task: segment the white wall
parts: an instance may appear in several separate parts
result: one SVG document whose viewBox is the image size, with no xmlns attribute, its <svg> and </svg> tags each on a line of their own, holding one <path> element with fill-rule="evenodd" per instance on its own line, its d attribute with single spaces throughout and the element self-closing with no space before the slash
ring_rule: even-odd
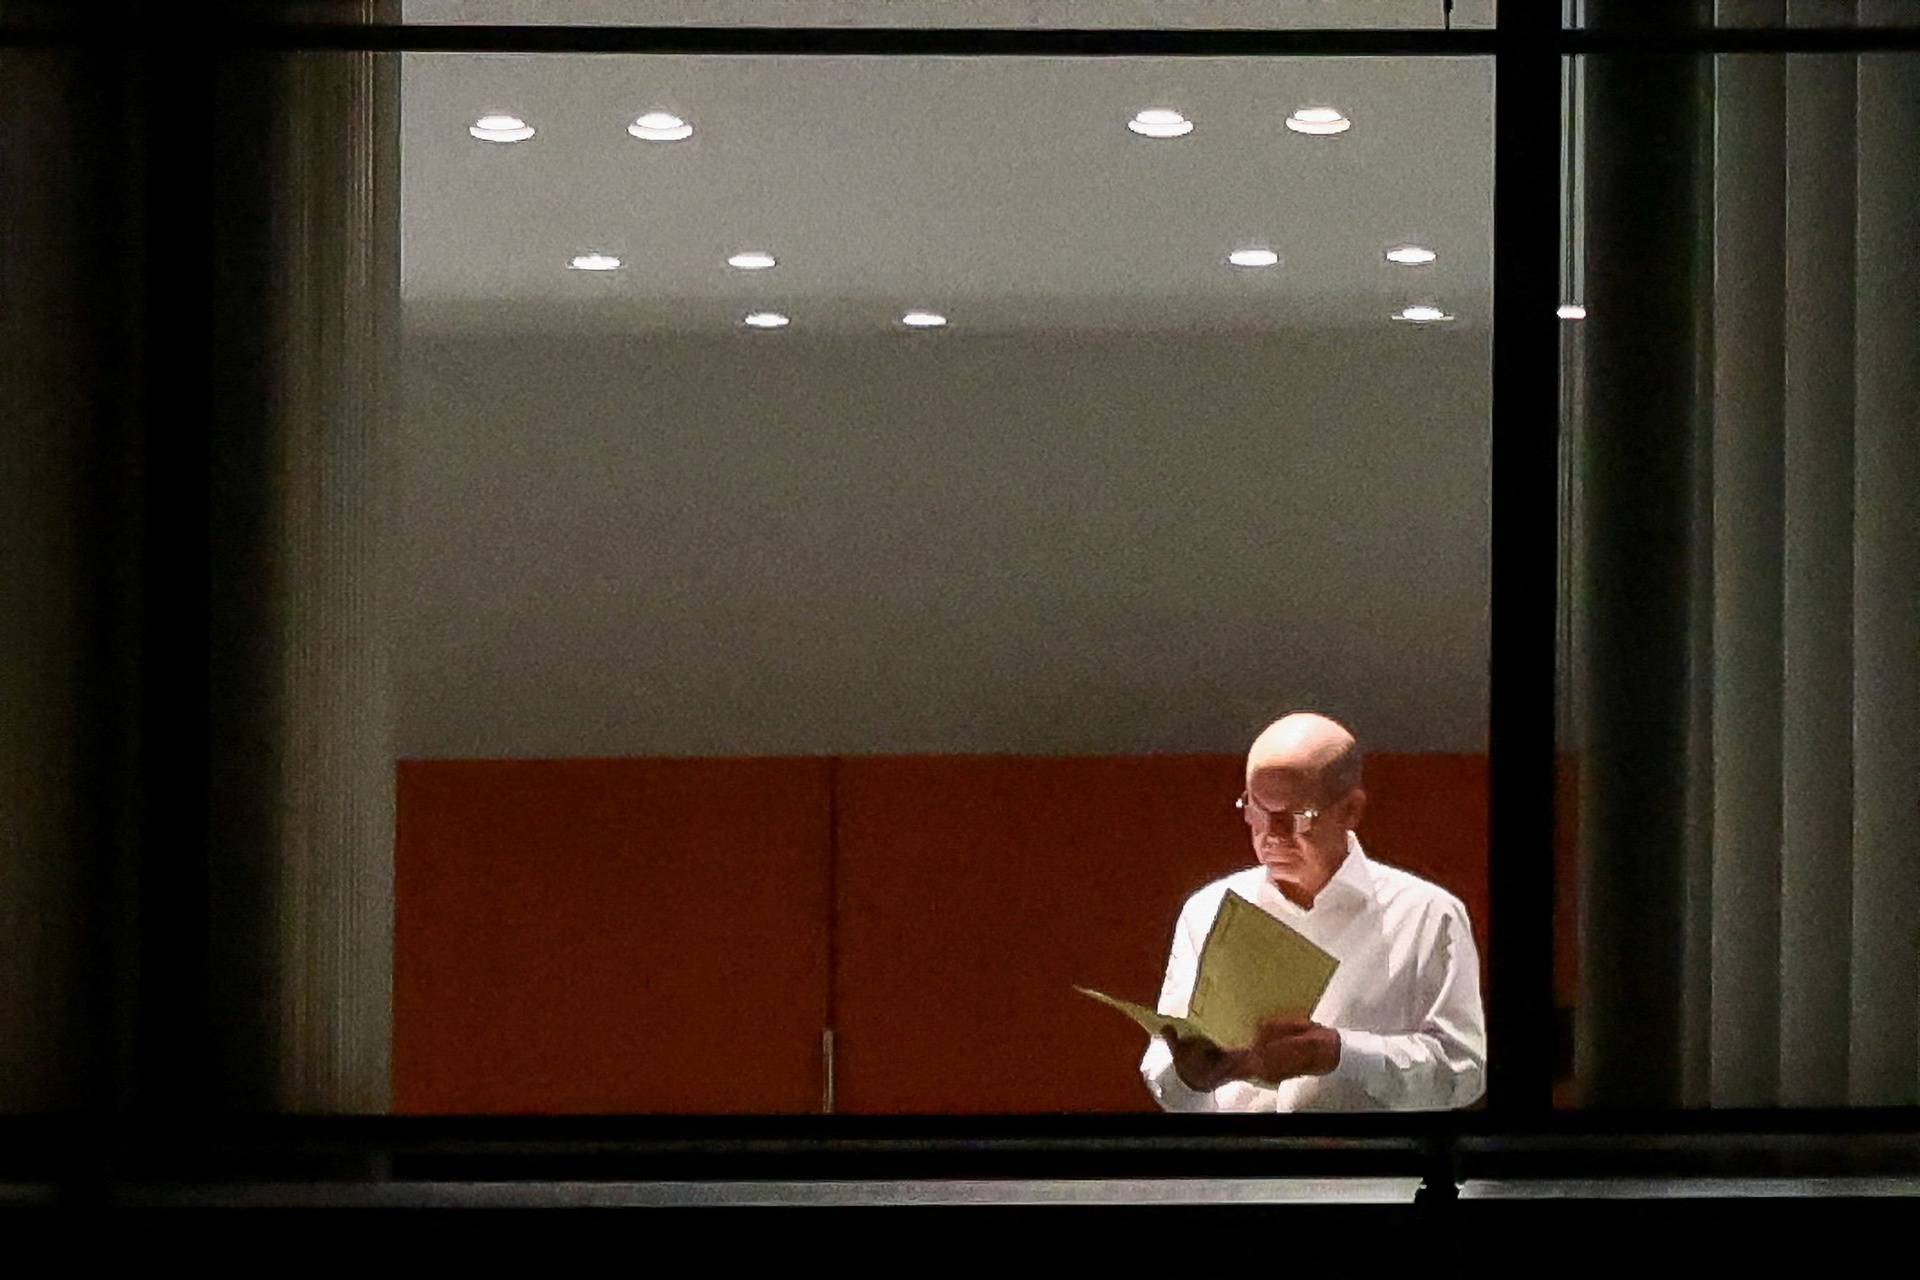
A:
<svg viewBox="0 0 1920 1280">
<path fill-rule="evenodd" d="M 1385 324 L 1363 332 L 987 336 L 952 333 L 827 340 L 795 332 L 693 338 L 410 334 L 399 441 L 398 748 L 406 756 L 973 752 L 1100 753 L 1239 750 L 1271 712 L 1311 704 L 1348 718 L 1374 749 L 1483 750 L 1487 639 L 1487 335 Z"/>
</svg>

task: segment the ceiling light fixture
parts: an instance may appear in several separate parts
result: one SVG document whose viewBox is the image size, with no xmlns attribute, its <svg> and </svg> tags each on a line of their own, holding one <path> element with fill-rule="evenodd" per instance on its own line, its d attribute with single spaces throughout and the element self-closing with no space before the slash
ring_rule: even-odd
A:
<svg viewBox="0 0 1920 1280">
<path fill-rule="evenodd" d="M 927 311 L 909 311 L 900 318 L 900 323 L 907 327 L 919 329 L 944 327 L 948 322 L 944 315 Z"/>
<path fill-rule="evenodd" d="M 1561 305 L 1557 311 L 1558 318 L 1565 320 L 1584 320 L 1587 316 L 1587 310 L 1584 305 L 1572 301 Z"/>
<path fill-rule="evenodd" d="M 790 322 L 789 317 L 781 313 L 768 311 L 750 313 L 744 317 L 742 323 L 751 328 L 772 330 L 786 327 Z"/>
<path fill-rule="evenodd" d="M 770 253 L 762 251 L 743 251 L 732 255 L 727 260 L 730 266 L 740 270 L 763 270 L 773 268 L 778 262 Z"/>
<path fill-rule="evenodd" d="M 576 256 L 570 260 L 569 268 L 584 271 L 611 271 L 619 269 L 622 264 L 620 257 L 599 253 L 589 253 Z"/>
<path fill-rule="evenodd" d="M 682 140 L 690 136 L 693 131 L 692 125 L 679 116 L 663 111 L 651 111 L 637 117 L 627 128 L 630 135 L 641 140 L 666 142 Z"/>
<path fill-rule="evenodd" d="M 1327 136 L 1343 133 L 1351 127 L 1352 121 L 1338 110 L 1330 107 L 1303 107 L 1293 112 L 1286 120 L 1286 127 L 1297 133 L 1318 136 Z"/>
<path fill-rule="evenodd" d="M 490 113 L 481 117 L 468 127 L 470 135 L 477 139 L 490 142 L 507 143 L 523 141 L 532 137 L 536 131 L 519 117 L 502 113 Z"/>
<path fill-rule="evenodd" d="M 1446 313 L 1436 306 L 1417 304 L 1407 306 L 1392 314 L 1394 319 L 1420 324 L 1449 321 L 1455 318 L 1452 314 Z"/>
<path fill-rule="evenodd" d="M 1242 248 L 1230 252 L 1227 261 L 1233 266 L 1247 268 L 1271 267 L 1279 263 L 1279 254 L 1267 248 Z"/>
<path fill-rule="evenodd" d="M 1144 137 L 1162 139 L 1181 137 L 1193 132 L 1194 123 L 1177 110 L 1165 108 L 1153 108 L 1140 111 L 1128 123 L 1129 130 Z"/>
<path fill-rule="evenodd" d="M 1401 265 L 1423 265 L 1431 263 L 1437 259 L 1437 253 L 1429 248 L 1410 244 L 1395 247 L 1386 251 L 1384 255 L 1387 261 Z"/>
</svg>

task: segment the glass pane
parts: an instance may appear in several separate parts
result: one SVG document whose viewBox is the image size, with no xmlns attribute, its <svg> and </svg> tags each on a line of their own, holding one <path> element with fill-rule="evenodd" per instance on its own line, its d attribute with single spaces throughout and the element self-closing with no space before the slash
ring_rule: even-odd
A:
<svg viewBox="0 0 1920 1280">
<path fill-rule="evenodd" d="M 1562 897 L 1563 997 L 1576 1000 L 1577 1077 L 1564 1096 L 1589 1105 L 1721 1106 L 1910 1105 L 1920 1101 L 1920 848 L 1910 764 L 1920 745 L 1919 600 L 1920 460 L 1913 423 L 1920 339 L 1910 301 L 1920 283 L 1911 248 L 1920 232 L 1920 56 L 1822 54 L 1583 60 L 1580 179 L 1586 318 L 1568 328 L 1567 571 L 1564 753 L 1571 776 L 1563 828 L 1578 850 L 1577 892 Z"/>
<path fill-rule="evenodd" d="M 969 60 L 408 55 L 402 198 L 405 396 L 393 434 L 395 735 L 400 762 L 394 1102 L 402 1110 L 1025 1112 L 1153 1110 L 1138 1027 L 1072 987 L 1156 1003 L 1183 902 L 1227 875 L 1282 919 L 1284 869 L 1256 814 L 1235 810 L 1253 738 L 1282 711 L 1312 707 L 1352 726 L 1367 752 L 1365 810 L 1259 782 L 1253 801 L 1341 855 L 1352 823 L 1369 859 L 1419 876 L 1436 925 L 1417 942 L 1455 982 L 1445 999 L 1477 1004 L 1485 915 L 1490 66 L 1486 60 Z M 1337 1031 L 1400 1035 L 1408 1003 L 1443 999 L 1330 925 L 1340 906 L 1295 924 L 1353 966 L 1320 1018 Z M 1356 1083 L 1374 1041 L 1318 1104 L 1366 1108 L 1472 1102 L 1480 1088 L 1472 1054 Z M 1288 1093 L 1229 1088 L 1225 1106 L 1267 1110 L 1316 1101 L 1297 1081 Z M 761 1065 L 749 1078 L 713 1066 L 748 1053 Z"/>
</svg>

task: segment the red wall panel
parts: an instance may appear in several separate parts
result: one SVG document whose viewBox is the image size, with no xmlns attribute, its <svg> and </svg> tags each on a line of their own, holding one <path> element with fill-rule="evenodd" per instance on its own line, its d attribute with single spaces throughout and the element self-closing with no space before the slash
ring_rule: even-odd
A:
<svg viewBox="0 0 1920 1280">
<path fill-rule="evenodd" d="M 1156 996 L 1174 921 L 1188 891 L 1246 861 L 1244 826 L 1233 808 L 1243 764 L 1234 757 L 1125 758 L 933 757 L 851 760 L 842 764 L 839 807 L 838 1090 L 841 1108 L 858 1112 L 980 1113 L 1139 1109 L 1149 1103 L 1134 1068 L 1144 1043 L 1136 1027 L 1070 990 L 1078 982 L 1149 1003 Z"/>
<path fill-rule="evenodd" d="M 1130 1023 L 1071 991 L 1077 982 L 1150 1003 L 1157 995 L 1174 919 L 1189 892 L 1252 859 L 1244 826 L 1231 804 L 1241 785 L 1243 762 L 1238 755 L 1107 758 L 924 757 L 843 761 L 838 792 L 838 945 L 836 970 L 839 1105 L 853 1112 L 974 1113 L 1152 1109 L 1135 1069 L 1145 1039 Z M 1486 908 L 1486 768 L 1483 756 L 1381 755 L 1368 758 L 1369 813 L 1360 830 L 1370 854 L 1442 883 L 1466 901 L 1484 947 Z"/>
<path fill-rule="evenodd" d="M 1079 982 L 1150 1002 L 1157 993 L 1172 924 L 1187 893 L 1251 857 L 1232 800 L 1240 788 L 1241 758 L 1224 755 L 1115 758 L 918 757 L 865 759 L 410 761 L 400 765 L 396 867 L 395 1102 L 402 1113 L 811 1112 L 823 1088 L 818 1035 L 831 1016 L 838 1031 L 838 1108 L 855 1112 L 979 1113 L 1149 1109 L 1134 1069 L 1144 1040 L 1129 1023 L 1070 991 Z M 1483 947 L 1487 927 L 1484 757 L 1377 755 L 1367 762 L 1371 806 L 1361 833 L 1372 855 L 1437 880 L 1466 900 Z M 838 929 L 830 988 L 829 922 Z"/>
<path fill-rule="evenodd" d="M 405 761 L 399 766 L 396 882 L 394 1099 L 396 1112 L 413 1113 L 805 1112 L 818 1110 L 822 1085 L 820 1035 L 826 1020 L 830 762 L 822 760 L 624 760 Z"/>
</svg>

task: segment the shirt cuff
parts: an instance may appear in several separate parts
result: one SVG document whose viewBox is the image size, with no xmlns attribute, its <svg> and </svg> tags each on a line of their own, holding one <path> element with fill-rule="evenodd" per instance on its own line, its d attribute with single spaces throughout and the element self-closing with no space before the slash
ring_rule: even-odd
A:
<svg viewBox="0 0 1920 1280">
<path fill-rule="evenodd" d="M 1340 1045 L 1340 1058 L 1334 1070 L 1324 1078 L 1356 1084 L 1374 1099 L 1383 1099 L 1390 1067 L 1383 1036 L 1374 1033 L 1337 1028 Z"/>
<path fill-rule="evenodd" d="M 1207 1111 L 1214 1109 L 1214 1096 L 1211 1092 L 1194 1090 L 1185 1084 L 1170 1059 L 1160 1071 L 1149 1079 L 1148 1083 L 1157 1100 L 1164 1109 L 1175 1112 Z"/>
</svg>

